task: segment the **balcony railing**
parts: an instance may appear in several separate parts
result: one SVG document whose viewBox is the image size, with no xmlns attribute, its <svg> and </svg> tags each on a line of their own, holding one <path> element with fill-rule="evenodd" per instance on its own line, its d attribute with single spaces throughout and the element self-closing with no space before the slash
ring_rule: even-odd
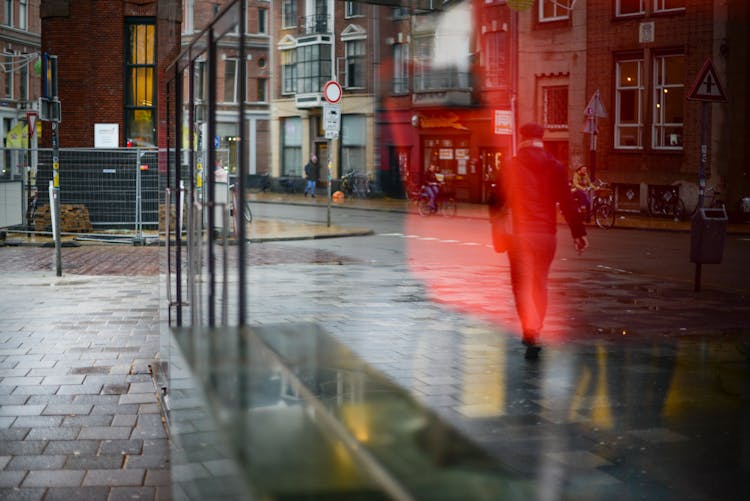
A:
<svg viewBox="0 0 750 501">
<path fill-rule="evenodd" d="M 454 69 L 446 69 L 444 70 L 433 70 L 415 74 L 414 80 L 414 92 L 421 92 L 453 90 L 470 90 L 471 86 L 471 74 L 468 72 L 461 72 Z"/>
<path fill-rule="evenodd" d="M 329 16 L 326 14 L 318 14 L 299 18 L 298 31 L 300 35 L 326 34 L 332 31 L 329 27 Z"/>
</svg>

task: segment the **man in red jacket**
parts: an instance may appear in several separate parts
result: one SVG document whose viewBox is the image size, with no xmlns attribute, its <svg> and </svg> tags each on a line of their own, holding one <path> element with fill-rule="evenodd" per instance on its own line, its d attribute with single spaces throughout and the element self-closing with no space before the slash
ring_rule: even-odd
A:
<svg viewBox="0 0 750 501">
<path fill-rule="evenodd" d="M 568 184 L 566 168 L 549 153 L 545 151 L 543 141 L 544 127 L 535 123 L 527 123 L 521 127 L 521 141 L 517 156 L 512 159 L 503 176 L 503 189 L 506 201 L 511 208 L 513 240 L 508 251 L 511 268 L 511 281 L 517 310 L 522 326 L 527 359 L 537 359 L 541 349 L 539 339 L 547 308 L 549 270 L 556 251 L 557 211 L 558 204 L 570 229 L 575 247 L 580 254 L 588 245 L 585 228 L 575 208 Z"/>
</svg>

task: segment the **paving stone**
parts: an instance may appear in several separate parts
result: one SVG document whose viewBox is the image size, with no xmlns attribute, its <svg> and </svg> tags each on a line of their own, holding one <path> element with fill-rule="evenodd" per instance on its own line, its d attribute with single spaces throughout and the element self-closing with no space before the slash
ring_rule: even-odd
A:
<svg viewBox="0 0 750 501">
<path fill-rule="evenodd" d="M 122 467 L 125 459 L 121 456 L 97 456 L 80 455 L 76 456 L 68 457 L 64 468 L 88 470 L 94 470 L 117 469 Z"/>
<path fill-rule="evenodd" d="M 84 455 L 95 456 L 100 446 L 100 441 L 96 440 L 50 440 L 43 452 L 46 454 L 55 454 L 75 456 Z"/>
<path fill-rule="evenodd" d="M 139 439 L 131 439 L 127 440 L 102 440 L 99 452 L 100 455 L 137 455 L 142 453 L 143 447 L 143 440 Z"/>
<path fill-rule="evenodd" d="M 138 500 L 151 501 L 155 499 L 156 491 L 154 487 L 113 487 L 111 490 L 110 496 L 108 501 L 123 501 Z"/>
<path fill-rule="evenodd" d="M 27 476 L 23 481 L 22 486 L 27 487 L 76 487 L 80 485 L 84 477 L 85 471 L 81 470 L 44 470 L 42 471 L 29 471 Z"/>
<path fill-rule="evenodd" d="M 137 414 L 138 410 L 138 404 L 95 404 L 91 412 L 92 415 L 105 414 L 115 415 L 116 414 Z"/>
<path fill-rule="evenodd" d="M 63 455 L 21 455 L 19 456 L 14 456 L 7 466 L 5 470 L 42 470 L 59 469 L 63 467 L 67 458 Z"/>
<path fill-rule="evenodd" d="M 2 405 L 0 408 L 0 416 L 37 416 L 41 414 L 46 406 L 42 405 Z"/>
<path fill-rule="evenodd" d="M 93 407 L 91 404 L 56 404 L 58 405 L 51 404 L 46 407 L 42 414 L 45 415 L 64 415 L 68 416 L 73 415 L 88 415 Z"/>
<path fill-rule="evenodd" d="M 156 396 L 155 391 L 151 393 L 132 393 L 121 395 L 120 400 L 120 404 L 153 403 L 156 401 Z"/>
<path fill-rule="evenodd" d="M 115 415 L 111 424 L 111 426 L 126 426 L 135 427 L 138 415 Z"/>
<path fill-rule="evenodd" d="M 28 454 L 41 454 L 44 449 L 47 445 L 47 442 L 40 440 L 2 440 L 0 443 L 0 456 L 18 456 Z"/>
<path fill-rule="evenodd" d="M 145 469 L 139 469 L 126 470 L 118 469 L 109 469 L 107 470 L 89 470 L 83 481 L 83 485 L 98 485 L 114 487 L 115 486 L 142 486 L 145 475 Z"/>
<path fill-rule="evenodd" d="M 112 426 L 106 427 L 98 426 L 96 427 L 86 427 L 82 429 L 79 435 L 79 439 L 99 439 L 103 440 L 108 439 L 125 439 L 130 438 L 132 429 L 129 427 L 124 427 L 120 426 L 116 427 Z"/>
<path fill-rule="evenodd" d="M 25 439 L 32 440 L 72 440 L 76 438 L 80 432 L 80 428 L 76 427 L 49 427 L 45 428 L 32 428 Z"/>
<path fill-rule="evenodd" d="M 100 415 L 76 416 L 66 416 L 63 420 L 61 426 L 66 427 L 86 427 L 109 426 L 113 419 L 113 415 L 109 414 L 102 414 Z"/>
<path fill-rule="evenodd" d="M 56 385 L 38 385 L 34 386 L 18 386 L 11 392 L 15 395 L 53 395 L 58 392 L 60 386 Z"/>
<path fill-rule="evenodd" d="M 69 487 L 51 488 L 47 490 L 44 501 L 108 501 L 110 493 L 110 487 L 96 486 L 94 487 Z"/>
<path fill-rule="evenodd" d="M 100 393 L 102 385 L 98 384 L 69 384 L 65 385 L 61 385 L 58 391 L 58 395 L 80 395 L 89 394 L 96 395 Z"/>
<path fill-rule="evenodd" d="M 169 486 L 171 482 L 171 477 L 170 473 L 168 469 L 147 469 L 146 474 L 144 485 Z"/>
<path fill-rule="evenodd" d="M 15 487 L 19 486 L 25 477 L 27 473 L 26 471 L 0 471 L 0 487 L 4 488 L 9 487 Z M 0 499 L 5 499 L 5 497 L 0 496 Z"/>
<path fill-rule="evenodd" d="M 63 420 L 63 416 L 22 416 L 17 418 L 12 427 L 41 428 L 59 426 Z"/>
</svg>

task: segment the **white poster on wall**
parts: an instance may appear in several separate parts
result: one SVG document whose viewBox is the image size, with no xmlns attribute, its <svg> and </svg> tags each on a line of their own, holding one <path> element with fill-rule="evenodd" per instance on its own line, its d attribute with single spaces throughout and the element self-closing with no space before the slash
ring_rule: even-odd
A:
<svg viewBox="0 0 750 501">
<path fill-rule="evenodd" d="M 119 148 L 119 124 L 94 124 L 94 148 Z"/>
</svg>

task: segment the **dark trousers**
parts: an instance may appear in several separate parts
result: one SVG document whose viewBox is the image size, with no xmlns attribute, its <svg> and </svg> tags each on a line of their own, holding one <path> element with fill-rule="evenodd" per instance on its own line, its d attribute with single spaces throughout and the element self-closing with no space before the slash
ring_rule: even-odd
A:
<svg viewBox="0 0 750 501">
<path fill-rule="evenodd" d="M 514 233 L 509 251 L 509 256 L 511 272 L 511 282 L 517 311 L 523 330 L 524 335 L 536 337 L 542 329 L 547 309 L 548 295 L 548 278 L 550 267 L 556 251 L 556 235 L 545 233 Z"/>
</svg>

